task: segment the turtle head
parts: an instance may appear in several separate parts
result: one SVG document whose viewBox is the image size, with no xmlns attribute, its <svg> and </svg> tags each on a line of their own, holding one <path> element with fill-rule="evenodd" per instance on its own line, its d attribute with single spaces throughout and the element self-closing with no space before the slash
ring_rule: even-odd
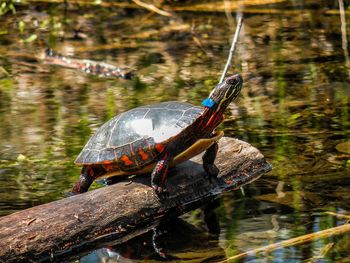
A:
<svg viewBox="0 0 350 263">
<path fill-rule="evenodd" d="M 237 97 L 240 92 L 243 82 L 242 78 L 240 74 L 236 74 L 227 78 L 222 82 L 217 85 L 212 91 L 208 97 L 201 103 L 206 107 L 211 108 L 219 110 L 220 108 L 224 108 L 225 109 L 231 101 Z"/>
<path fill-rule="evenodd" d="M 210 94 L 202 103 L 205 107 L 203 115 L 206 123 L 206 127 L 210 126 L 214 129 L 221 122 L 223 118 L 223 112 L 227 107 L 239 94 L 242 87 L 243 82 L 242 78 L 240 74 L 236 74 L 226 78 L 224 81 L 215 86 L 215 87 Z"/>
</svg>

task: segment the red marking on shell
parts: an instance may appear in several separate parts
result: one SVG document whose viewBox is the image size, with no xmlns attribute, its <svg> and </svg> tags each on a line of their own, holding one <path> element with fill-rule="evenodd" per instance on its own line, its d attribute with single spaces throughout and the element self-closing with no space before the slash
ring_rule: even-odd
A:
<svg viewBox="0 0 350 263">
<path fill-rule="evenodd" d="M 122 162 L 123 161 L 126 166 L 132 165 L 133 163 L 129 158 L 128 156 L 124 155 L 121 157 Z"/>
<path fill-rule="evenodd" d="M 159 143 L 160 144 L 156 144 L 156 148 L 159 153 L 163 152 L 164 148 L 163 144 Z"/>
<path fill-rule="evenodd" d="M 148 158 L 148 154 L 143 151 L 141 147 L 138 149 L 139 156 L 140 155 L 142 160 L 147 160 Z"/>
</svg>

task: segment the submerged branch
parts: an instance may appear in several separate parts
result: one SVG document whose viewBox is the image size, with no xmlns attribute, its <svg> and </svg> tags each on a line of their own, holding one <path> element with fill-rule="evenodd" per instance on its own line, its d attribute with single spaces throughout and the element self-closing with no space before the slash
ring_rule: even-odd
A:
<svg viewBox="0 0 350 263">
<path fill-rule="evenodd" d="M 148 4 L 138 0 L 132 0 L 134 3 L 146 9 L 161 15 L 170 17 L 173 16 L 172 14 L 166 11 L 160 9 L 154 5 L 152 4 Z"/>
<path fill-rule="evenodd" d="M 333 212 L 327 211 L 329 212 L 325 212 L 325 214 L 332 215 L 332 216 L 336 216 L 336 217 L 348 220 L 350 220 L 350 215 L 341 214 Z"/>
<path fill-rule="evenodd" d="M 221 0 L 216 2 L 211 2 L 210 4 L 180 5 L 172 5 L 171 7 L 174 12 L 203 12 L 212 13 L 225 12 L 227 7 L 223 5 Z M 303 12 L 299 9 L 291 9 L 287 10 L 272 8 L 260 9 L 262 8 L 255 8 L 256 5 L 262 5 L 258 2 L 255 4 L 245 4 L 244 14 L 262 14 L 279 15 L 283 15 L 290 16 L 299 15 L 303 13 L 314 13 L 314 10 L 310 9 L 304 9 Z M 97 5 L 99 6 L 104 7 L 113 7 L 126 8 L 139 9 L 141 6 L 134 3 L 126 2 L 105 2 L 103 1 Z M 69 4 L 78 4 L 84 6 L 96 6 L 96 1 L 76 0 L 69 0 Z M 62 0 L 29 0 L 20 3 L 23 5 L 27 5 L 38 2 L 41 3 L 62 3 Z M 341 11 L 333 9 L 322 9 L 317 11 L 317 12 L 321 14 L 332 15 L 339 15 Z M 230 5 L 228 7 L 233 11 L 237 10 L 238 6 L 237 6 L 236 2 L 230 1 Z M 346 15 L 350 14 L 350 10 L 343 10 Z M 270 2 L 265 1 L 265 4 L 269 4 Z"/>
<path fill-rule="evenodd" d="M 68 68 L 77 69 L 86 73 L 86 74 L 97 75 L 103 77 L 115 77 L 119 78 L 130 79 L 133 77 L 134 73 L 132 70 L 124 68 L 120 68 L 116 66 L 102 62 L 97 62 L 92 60 L 82 59 L 67 57 L 60 55 L 56 53 L 51 49 L 47 49 L 44 56 L 42 58 L 43 63 L 51 65 L 55 65 L 64 67 Z"/>
<path fill-rule="evenodd" d="M 217 262 L 218 263 L 223 263 L 244 258 L 248 256 L 252 256 L 261 253 L 266 253 L 274 251 L 283 248 L 303 244 L 315 240 L 343 234 L 350 233 L 350 224 L 346 224 L 331 228 L 317 232 L 301 236 L 280 242 L 272 244 L 255 249 L 230 257 L 223 261 Z"/>
</svg>

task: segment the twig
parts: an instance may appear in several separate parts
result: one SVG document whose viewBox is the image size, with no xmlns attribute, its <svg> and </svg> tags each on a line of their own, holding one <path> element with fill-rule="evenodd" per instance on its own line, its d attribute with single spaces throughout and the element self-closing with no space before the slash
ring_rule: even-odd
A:
<svg viewBox="0 0 350 263">
<path fill-rule="evenodd" d="M 329 243 L 322 247 L 322 248 L 320 252 L 318 252 L 318 255 L 315 255 L 310 258 L 304 260 L 299 263 L 308 263 L 319 262 L 320 260 L 325 258 L 330 250 L 334 247 L 335 243 Z"/>
<path fill-rule="evenodd" d="M 132 0 L 134 3 L 144 8 L 159 14 L 161 15 L 170 17 L 173 16 L 172 14 L 166 11 L 160 9 L 154 5 L 152 4 L 148 4 L 138 0 Z"/>
<path fill-rule="evenodd" d="M 237 44 L 239 34 L 241 29 L 243 18 L 244 17 L 240 16 L 239 15 L 236 29 L 229 53 L 229 55 L 223 72 L 221 76 L 220 82 L 218 83 L 221 83 L 224 79 L 229 67 L 231 66 L 232 57 L 236 47 L 236 42 Z"/>
<path fill-rule="evenodd" d="M 9 76 L 10 75 L 6 69 L 0 66 L 0 79 L 1 77 L 2 76 Z"/>
<path fill-rule="evenodd" d="M 251 256 L 263 252 L 270 252 L 282 248 L 310 242 L 314 240 L 343 234 L 350 232 L 350 224 L 346 224 L 331 228 L 317 232 L 301 236 L 280 242 L 272 244 L 255 249 L 230 257 L 224 260 L 216 263 L 223 263 L 244 258 L 247 256 Z"/>
<path fill-rule="evenodd" d="M 195 25 L 193 20 L 192 23 L 191 30 L 192 38 L 194 42 L 198 47 L 200 49 L 209 57 L 213 57 L 213 56 L 212 52 L 209 51 L 204 48 L 200 40 L 200 39 L 195 31 Z"/>
<path fill-rule="evenodd" d="M 338 218 L 342 218 L 348 220 L 350 220 L 350 215 L 341 214 L 333 212 L 328 211 L 324 213 L 326 214 L 338 217 Z"/>
<path fill-rule="evenodd" d="M 229 26 L 233 28 L 235 23 L 232 14 L 231 1 L 225 0 L 223 0 L 224 7 L 224 11 L 227 18 L 228 24 Z"/>
<path fill-rule="evenodd" d="M 340 17 L 341 23 L 341 27 L 342 43 L 342 47 L 344 52 L 345 62 L 347 68 L 348 74 L 350 77 L 350 72 L 349 68 L 350 64 L 348 48 L 347 47 L 348 45 L 346 27 L 346 18 L 344 8 L 344 4 L 343 0 L 338 0 Z"/>
</svg>

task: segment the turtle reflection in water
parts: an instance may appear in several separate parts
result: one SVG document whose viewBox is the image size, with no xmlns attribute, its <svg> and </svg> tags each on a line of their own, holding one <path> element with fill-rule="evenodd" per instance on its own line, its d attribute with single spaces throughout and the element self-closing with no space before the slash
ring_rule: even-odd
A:
<svg viewBox="0 0 350 263">
<path fill-rule="evenodd" d="M 167 173 L 169 168 L 187 160 L 200 153 L 206 151 L 203 157 L 203 167 L 208 175 L 216 178 L 218 170 L 214 163 L 218 148 L 217 141 L 223 136 L 223 132 L 215 132 L 216 127 L 222 122 L 224 117 L 223 113 L 231 101 L 237 97 L 241 89 L 243 83 L 241 75 L 237 74 L 227 78 L 221 83 L 214 87 L 208 98 L 203 101 L 204 107 L 195 106 L 188 103 L 176 102 L 165 102 L 153 105 L 138 107 L 117 115 L 98 129 L 85 146 L 75 161 L 76 164 L 82 166 L 80 178 L 73 188 L 73 194 L 86 192 L 95 178 L 104 178 L 113 176 L 151 173 L 151 184 L 157 195 L 166 192 L 165 183 Z"/>
</svg>

